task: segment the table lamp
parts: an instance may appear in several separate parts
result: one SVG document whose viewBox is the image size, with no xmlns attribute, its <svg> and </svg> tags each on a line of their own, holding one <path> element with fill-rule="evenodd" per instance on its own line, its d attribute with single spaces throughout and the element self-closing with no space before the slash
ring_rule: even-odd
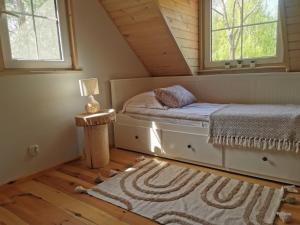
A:
<svg viewBox="0 0 300 225">
<path fill-rule="evenodd" d="M 97 78 L 92 78 L 88 79 L 85 79 L 79 80 L 79 84 L 80 88 L 81 96 L 88 96 L 88 101 L 86 105 L 85 104 L 85 109 L 86 113 L 91 114 L 96 113 L 100 111 L 100 106 L 99 102 L 95 100 L 94 95 L 98 95 L 99 93 L 99 89 L 98 82 Z"/>
</svg>

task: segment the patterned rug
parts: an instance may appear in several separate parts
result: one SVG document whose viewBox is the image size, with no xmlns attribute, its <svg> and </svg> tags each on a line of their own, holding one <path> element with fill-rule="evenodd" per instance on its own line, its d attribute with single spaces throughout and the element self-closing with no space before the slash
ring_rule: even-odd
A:
<svg viewBox="0 0 300 225">
<path fill-rule="evenodd" d="M 215 175 L 208 173 L 181 167 L 153 159 L 146 159 L 125 171 L 87 191 L 88 194 L 138 214 L 156 221 L 161 224 L 201 225 L 270 225 L 274 222 L 276 213 L 280 205 L 281 200 L 283 196 L 283 191 L 279 189 L 274 189 L 256 184 L 251 184 L 246 182 Z"/>
</svg>

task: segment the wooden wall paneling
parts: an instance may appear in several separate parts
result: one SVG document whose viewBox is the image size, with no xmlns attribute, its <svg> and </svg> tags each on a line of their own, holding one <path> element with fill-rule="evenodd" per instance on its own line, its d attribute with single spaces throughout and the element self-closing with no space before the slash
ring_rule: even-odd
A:
<svg viewBox="0 0 300 225">
<path fill-rule="evenodd" d="M 300 40 L 300 33 L 296 34 L 298 33 L 294 34 L 292 34 L 288 35 L 288 41 L 291 42 Z"/>
<path fill-rule="evenodd" d="M 98 0 L 102 5 L 130 46 L 152 75 L 156 76 L 165 75 L 187 75 L 191 73 L 183 56 L 174 39 L 173 39 L 168 27 L 161 14 L 157 0 Z"/>
<path fill-rule="evenodd" d="M 289 34 L 300 33 L 300 28 L 298 23 L 296 24 L 289 24 L 287 25 L 288 27 L 289 28 L 287 33 Z"/>
<path fill-rule="evenodd" d="M 300 41 L 296 41 L 294 42 L 290 42 L 288 46 L 290 50 L 300 50 Z"/>
<path fill-rule="evenodd" d="M 299 4 L 299 0 L 286 0 L 286 5 L 289 6 L 293 6 Z"/>
<path fill-rule="evenodd" d="M 286 66 L 286 71 L 290 71 L 290 66 L 289 53 L 288 46 L 289 46 L 287 34 L 287 27 L 286 12 L 286 8 L 284 0 L 279 2 L 279 6 L 280 12 L 279 10 L 280 16 L 281 24 L 280 22 L 282 35 L 283 53 L 283 57 L 284 63 Z"/>
<path fill-rule="evenodd" d="M 5 68 L 4 61 L 3 52 L 2 45 L 1 34 L 0 36 L 0 72 L 4 70 Z M 0 7 L 2 10 L 2 7 L 4 3 L 4 2 L 0 0 Z M 2 27 L 0 27 L 0 34 L 2 31 Z"/>
<path fill-rule="evenodd" d="M 1 38 L 0 41 L 0 72 L 4 70 L 4 61 L 2 51 L 1 42 Z"/>
<path fill-rule="evenodd" d="M 285 15 L 286 25 L 287 45 L 287 49 L 289 58 L 290 70 L 291 71 L 300 71 L 300 18 L 300 1 L 298 0 L 286 0 L 284 1 L 285 7 Z"/>
<path fill-rule="evenodd" d="M 203 31 L 202 21 L 203 1 L 191 0 L 99 0 L 133 50 L 141 60 L 152 75 L 178 75 L 195 73 L 202 67 L 203 55 L 203 42 L 201 39 Z M 283 16 L 283 28 L 285 51 L 285 61 L 290 71 L 300 71 L 300 0 L 281 0 L 282 7 L 281 12 Z"/>
<path fill-rule="evenodd" d="M 126 0 L 128 1 L 120 0 L 100 0 L 100 1 L 107 11 L 110 12 L 119 10 L 123 11 L 125 8 L 125 10 L 132 7 L 140 6 L 147 3 L 151 3 L 154 1 L 150 0 Z"/>
<path fill-rule="evenodd" d="M 199 67 L 199 15 L 198 11 L 199 9 L 198 0 L 158 0 L 159 5 L 162 13 L 169 28 L 171 33 L 175 40 L 192 73 L 193 74 L 197 74 Z"/>
<path fill-rule="evenodd" d="M 198 33 L 199 42 L 198 40 L 199 56 L 198 60 L 199 66 L 199 71 L 202 71 L 204 68 L 204 53 L 205 55 L 204 48 L 204 29 L 205 29 L 204 25 L 204 21 L 205 9 L 204 0 L 200 0 L 199 3 L 199 7 L 198 5 L 199 11 L 199 16 L 198 14 L 199 20 L 198 18 L 199 26 L 199 35 Z"/>
</svg>

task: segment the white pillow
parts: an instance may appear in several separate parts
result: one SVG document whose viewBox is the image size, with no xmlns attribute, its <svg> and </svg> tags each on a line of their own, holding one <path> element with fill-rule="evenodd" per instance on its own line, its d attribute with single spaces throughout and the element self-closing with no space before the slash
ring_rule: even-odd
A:
<svg viewBox="0 0 300 225">
<path fill-rule="evenodd" d="M 164 110 L 169 108 L 165 106 L 164 106 L 157 100 L 153 91 L 149 91 L 149 92 L 142 93 L 135 96 L 126 101 L 123 107 L 122 112 L 126 112 L 126 108 L 128 107 L 132 108 L 143 108 L 156 109 L 160 109 Z"/>
</svg>

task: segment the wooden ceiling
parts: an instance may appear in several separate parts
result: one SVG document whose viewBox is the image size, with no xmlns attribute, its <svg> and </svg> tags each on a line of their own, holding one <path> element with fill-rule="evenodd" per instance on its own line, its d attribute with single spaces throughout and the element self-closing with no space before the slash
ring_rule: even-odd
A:
<svg viewBox="0 0 300 225">
<path fill-rule="evenodd" d="M 186 75 L 197 74 L 199 67 L 199 53 L 201 50 L 199 44 L 199 0 L 98 0 L 102 5 L 118 28 L 133 50 L 153 76 L 170 75 Z M 300 71 L 300 0 L 283 0 L 283 13 L 286 16 L 283 17 L 284 31 L 285 60 L 287 68 L 291 71 Z"/>
<path fill-rule="evenodd" d="M 102 5 L 116 25 L 121 33 L 126 39 L 133 50 L 144 64 L 151 74 L 155 76 L 166 75 L 189 75 L 197 73 L 199 60 L 198 54 L 199 50 L 198 29 L 198 0 L 107 0 L 98 0 Z"/>
</svg>

